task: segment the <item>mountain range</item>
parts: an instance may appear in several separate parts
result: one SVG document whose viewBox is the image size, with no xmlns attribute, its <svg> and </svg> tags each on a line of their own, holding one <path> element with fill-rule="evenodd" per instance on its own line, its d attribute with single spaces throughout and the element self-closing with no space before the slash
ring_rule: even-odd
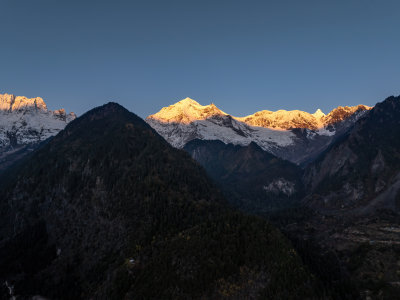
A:
<svg viewBox="0 0 400 300">
<path fill-rule="evenodd" d="M 394 299 L 399 291 L 400 271 L 396 262 L 400 261 L 400 187 L 399 183 L 400 157 L 400 97 L 391 96 L 372 108 L 362 105 L 351 107 L 338 107 L 325 116 L 320 110 L 313 114 L 296 111 L 259 112 L 247 117 L 237 118 L 222 112 L 213 105 L 203 106 L 190 99 L 185 99 L 148 117 L 146 121 L 174 146 L 185 150 L 206 169 L 209 176 L 215 180 L 231 204 L 243 210 L 266 217 L 290 237 L 303 259 L 318 276 L 331 282 L 340 282 L 346 274 L 354 281 L 361 297 L 375 299 Z M 325 269 L 330 260 L 333 264 L 328 276 Z"/>
<path fill-rule="evenodd" d="M 394 299 L 400 290 L 400 237 L 400 98 L 392 96 L 373 106 L 338 107 L 326 115 L 318 109 L 314 114 L 298 111 L 262 111 L 246 117 L 234 117 L 218 109 L 214 104 L 203 106 L 189 98 L 165 108 L 143 120 L 114 102 L 91 110 L 77 119 L 73 113 L 57 119 L 59 113 L 47 111 L 41 98 L 5 101 L 3 133 L 18 127 L 7 124 L 16 117 L 60 120 L 58 128 L 47 122 L 39 131 L 32 120 L 28 127 L 44 134 L 35 140 L 30 138 L 30 130 L 20 121 L 17 143 L 12 144 L 10 137 L 3 153 L 19 147 L 32 147 L 20 156 L 12 156 L 18 163 L 3 165 L 8 170 L 0 176 L 0 279 L 6 284 L 0 295 L 31 296 L 38 294 L 55 299 L 88 298 L 111 299 L 131 298 L 218 299 Z"/>
<path fill-rule="evenodd" d="M 292 111 L 281 110 L 274 112 L 265 110 L 246 117 L 234 117 L 220 110 L 213 104 L 203 106 L 191 98 L 187 98 L 162 109 L 158 113 L 148 116 L 145 120 L 172 145 L 178 148 L 182 148 L 193 139 L 210 140 L 219 140 L 225 143 L 231 143 L 237 145 L 247 145 L 253 142 L 259 145 L 262 149 L 282 158 L 298 164 L 304 164 L 314 159 L 334 141 L 346 133 L 357 120 L 365 115 L 371 108 L 364 105 L 360 105 L 352 107 L 338 107 L 326 115 L 321 110 L 317 110 L 314 114 L 296 110 Z"/>
<path fill-rule="evenodd" d="M 230 186 L 230 192 L 248 186 L 239 198 L 243 198 L 245 194 L 256 191 L 264 196 L 264 202 L 270 203 L 267 199 L 268 186 L 276 186 L 275 180 L 281 180 L 281 195 L 288 186 L 297 187 L 290 190 L 303 191 L 298 182 L 304 182 L 304 191 L 311 196 L 307 196 L 307 202 L 315 208 L 334 207 L 341 211 L 361 205 L 364 212 L 373 211 L 375 206 L 380 206 L 397 211 L 398 183 L 398 142 L 400 121 L 398 98 L 390 97 L 372 108 L 364 105 L 349 107 L 338 107 L 326 115 L 319 110 L 313 114 L 300 111 L 262 111 L 246 117 L 234 117 L 225 113 L 212 104 L 204 106 L 189 98 L 162 109 L 158 113 L 148 116 L 146 121 L 173 146 L 184 149 L 208 170 L 209 175 L 218 182 L 224 181 L 223 188 Z M 269 162 L 277 163 L 280 159 L 287 159 L 284 167 L 281 162 L 275 170 Z M 369 209 L 365 207 L 367 199 L 375 203 Z M 294 178 L 292 174 L 302 174 Z M 303 171 L 299 170 L 296 165 L 302 167 Z M 267 177 L 260 174 L 263 170 Z M 253 202 L 257 198 L 252 195 Z M 303 195 L 296 198 L 302 199 Z"/>
<path fill-rule="evenodd" d="M 33 297 L 37 295 L 52 299 L 239 299 L 246 298 L 291 299 L 295 297 L 314 298 L 323 291 L 317 289 L 317 281 L 302 263 L 301 259 L 285 237 L 264 220 L 233 211 L 203 169 L 186 152 L 173 148 L 145 122 L 116 103 L 109 103 L 90 111 L 68 124 L 66 128 L 48 142 L 23 158 L 23 161 L 0 179 L 0 279 L 3 284 L 0 296 L 5 297 Z"/>
<path fill-rule="evenodd" d="M 400 101 L 400 97 L 390 97 L 378 104 L 362 119 L 357 122 L 352 130 L 339 141 L 333 145 L 305 170 L 305 185 L 313 196 L 308 198 L 311 204 L 321 209 L 338 209 L 343 212 L 354 214 L 376 214 L 377 210 L 400 211 Z"/>
</svg>

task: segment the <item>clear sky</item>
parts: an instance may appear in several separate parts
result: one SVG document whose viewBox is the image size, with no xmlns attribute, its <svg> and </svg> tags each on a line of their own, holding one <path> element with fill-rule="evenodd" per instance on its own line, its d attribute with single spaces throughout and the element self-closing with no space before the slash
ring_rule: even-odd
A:
<svg viewBox="0 0 400 300">
<path fill-rule="evenodd" d="M 46 101 L 50 109 L 63 108 L 80 114 L 95 106 L 111 101 L 116 101 L 143 117 L 186 97 L 190 97 L 205 105 L 214 102 L 220 109 L 237 116 L 243 116 L 259 110 L 298 109 L 313 112 L 319 107 L 326 112 L 339 105 L 374 104 L 388 96 L 400 94 L 400 1 L 373 0 L 296 0 L 258 1 L 158 0 L 129 1 L 107 0 L 0 0 L 0 93 L 10 93 L 31 97 L 40 96 Z"/>
</svg>

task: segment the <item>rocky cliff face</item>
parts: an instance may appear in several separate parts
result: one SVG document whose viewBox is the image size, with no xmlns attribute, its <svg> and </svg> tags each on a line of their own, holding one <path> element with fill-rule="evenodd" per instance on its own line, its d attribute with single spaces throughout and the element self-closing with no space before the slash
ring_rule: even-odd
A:
<svg viewBox="0 0 400 300">
<path fill-rule="evenodd" d="M 38 97 L 34 98 L 30 98 L 30 99 L 22 96 L 18 96 L 7 94 L 3 94 L 5 95 L 0 95 L 0 110 L 3 111 L 13 112 L 33 109 L 37 109 L 46 111 L 47 107 L 42 98 Z"/>
<path fill-rule="evenodd" d="M 66 114 L 64 109 L 49 111 L 43 99 L 39 97 L 35 98 L 17 97 L 13 95 L 4 94 L 0 96 L 0 151 L 9 146 L 15 146 L 36 143 L 44 140 L 56 134 L 65 127 L 67 123 L 76 118 L 74 113 Z"/>
<path fill-rule="evenodd" d="M 29 98 L 5 94 L 0 96 L 0 171 L 9 165 L 22 154 L 28 152 L 28 149 L 34 148 L 37 144 L 56 134 L 65 127 L 68 123 L 76 118 L 74 113 L 67 114 L 64 109 L 52 111 L 48 110 L 46 105 L 42 98 Z"/>
<path fill-rule="evenodd" d="M 351 130 L 333 143 L 313 162 L 305 168 L 304 181 L 307 195 L 303 200 L 303 204 L 314 211 L 304 218 L 304 213 L 293 212 L 291 220 L 286 222 L 282 229 L 295 240 L 300 240 L 299 246 L 305 241 L 311 241 L 312 246 L 302 251 L 312 258 L 328 254 L 331 250 L 337 259 L 336 265 L 343 267 L 339 278 L 348 273 L 362 299 L 397 299 L 400 291 L 400 274 L 399 270 L 400 250 L 400 97 L 390 97 L 374 107 L 365 117 L 355 122 Z M 333 119 L 340 118 L 347 113 L 352 113 L 342 109 L 331 115 Z M 275 216 L 278 221 L 282 219 Z"/>
<path fill-rule="evenodd" d="M 342 213 L 346 212 L 358 214 L 376 213 L 376 209 L 398 211 L 400 207 L 400 141 L 400 97 L 390 97 L 376 105 L 365 118 L 356 123 L 351 132 L 335 143 L 315 162 L 306 168 L 305 179 L 310 195 L 307 199 L 311 205 L 319 209 L 338 210 Z"/>
<path fill-rule="evenodd" d="M 246 117 L 234 117 L 218 109 L 214 104 L 203 106 L 192 99 L 187 98 L 177 103 L 162 109 L 157 113 L 147 117 L 146 121 L 161 135 L 175 147 L 181 148 L 193 139 L 210 140 L 219 140 L 228 143 L 245 146 L 253 142 L 257 144 L 264 150 L 274 154 L 279 157 L 286 159 L 298 164 L 303 164 L 312 160 L 328 147 L 330 143 L 346 132 L 354 123 L 358 119 L 364 116 L 371 109 L 363 105 L 351 107 L 338 107 L 327 115 L 318 110 L 313 114 L 296 110 L 292 111 L 281 110 L 274 112 L 265 110 Z"/>
</svg>

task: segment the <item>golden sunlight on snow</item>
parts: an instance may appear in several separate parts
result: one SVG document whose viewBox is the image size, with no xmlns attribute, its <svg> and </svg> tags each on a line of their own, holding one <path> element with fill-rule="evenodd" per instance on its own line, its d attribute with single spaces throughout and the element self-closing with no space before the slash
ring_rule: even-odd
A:
<svg viewBox="0 0 400 300">
<path fill-rule="evenodd" d="M 350 116 L 358 110 L 369 110 L 372 108 L 364 105 L 358 105 L 351 107 L 345 106 L 336 108 L 326 115 L 319 109 L 315 113 L 311 114 L 307 112 L 296 110 L 289 111 L 283 110 L 273 111 L 263 110 L 248 116 L 242 117 L 236 117 L 232 116 L 232 118 L 248 125 L 267 128 L 277 130 L 287 130 L 293 128 L 306 128 L 314 130 L 321 129 L 329 125 L 340 121 Z M 186 98 L 176 103 L 161 109 L 158 113 L 148 116 L 148 119 L 156 120 L 165 123 L 172 123 L 189 124 L 195 121 L 204 120 L 217 116 L 227 116 L 229 115 L 219 109 L 213 104 L 204 106 L 190 98 Z"/>
<path fill-rule="evenodd" d="M 186 98 L 174 104 L 167 107 L 162 108 L 159 112 L 148 117 L 149 119 L 153 119 L 167 123 L 179 123 L 188 124 L 194 121 L 200 120 L 204 120 L 210 117 L 217 115 L 228 115 L 212 104 L 203 106 L 194 100 L 190 98 Z"/>
</svg>

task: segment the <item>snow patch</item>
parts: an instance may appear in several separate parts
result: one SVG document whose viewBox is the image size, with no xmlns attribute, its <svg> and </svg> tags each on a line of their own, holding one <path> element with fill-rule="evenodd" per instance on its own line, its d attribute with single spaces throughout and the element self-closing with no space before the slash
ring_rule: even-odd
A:
<svg viewBox="0 0 400 300">
<path fill-rule="evenodd" d="M 295 187 L 295 183 L 294 183 L 283 178 L 278 178 L 280 179 L 276 179 L 267 185 L 263 187 L 264 190 L 276 194 L 284 193 L 287 197 L 292 195 L 296 192 Z"/>
<path fill-rule="evenodd" d="M 317 132 L 318 135 L 331 136 L 335 135 L 336 133 L 335 129 L 329 130 L 325 127 L 322 128 L 318 129 Z"/>
</svg>

